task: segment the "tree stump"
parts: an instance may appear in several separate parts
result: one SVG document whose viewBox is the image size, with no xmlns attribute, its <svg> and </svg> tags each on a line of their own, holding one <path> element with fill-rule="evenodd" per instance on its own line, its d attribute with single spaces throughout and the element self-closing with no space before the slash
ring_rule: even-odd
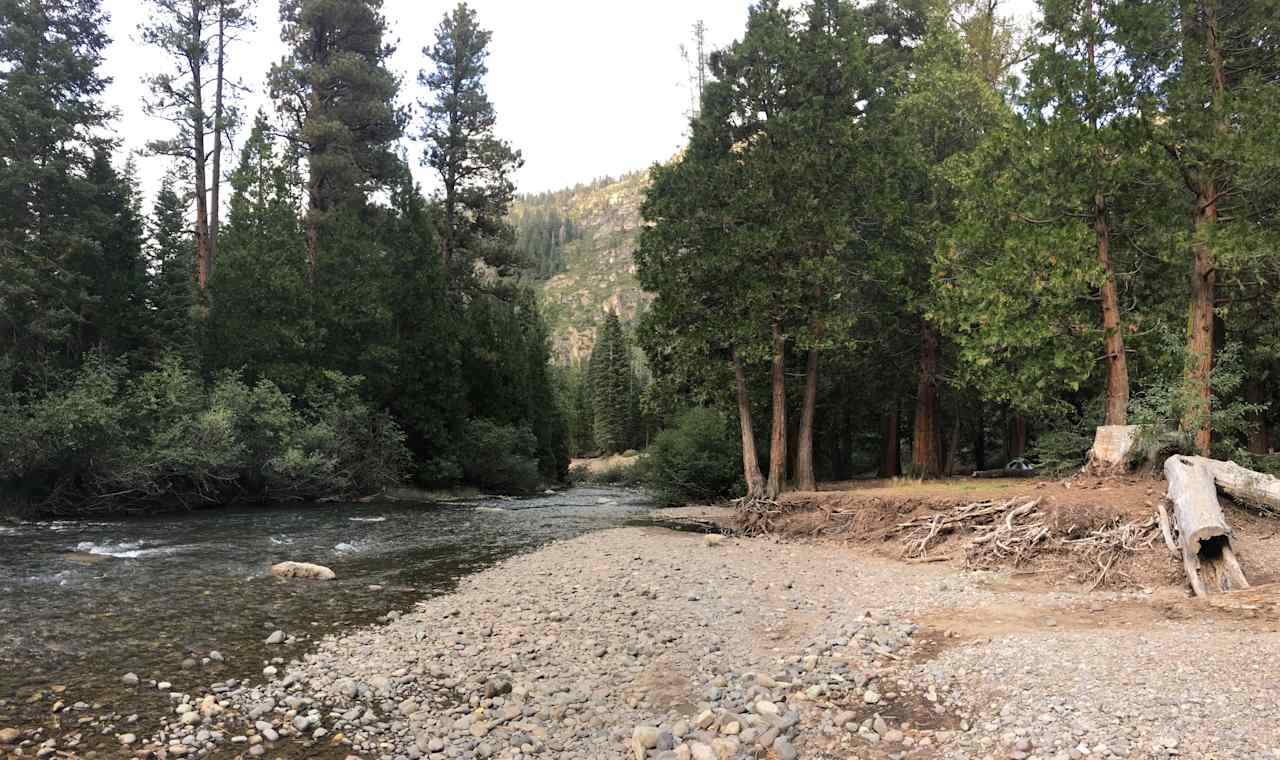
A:
<svg viewBox="0 0 1280 760">
<path fill-rule="evenodd" d="M 1231 533 L 1219 504 L 1214 479 L 1214 468 L 1209 465 L 1212 461 L 1196 457 L 1174 456 L 1166 460 L 1164 468 L 1168 486 L 1168 499 L 1172 504 L 1178 539 L 1188 580 L 1197 596 L 1204 596 L 1211 592 L 1222 592 L 1250 587 L 1230 545 Z"/>
<path fill-rule="evenodd" d="M 1132 458 L 1139 428 L 1132 425 L 1103 425 L 1095 429 L 1095 440 L 1089 453 L 1086 468 L 1092 474 L 1104 474 L 1125 472 Z"/>
</svg>

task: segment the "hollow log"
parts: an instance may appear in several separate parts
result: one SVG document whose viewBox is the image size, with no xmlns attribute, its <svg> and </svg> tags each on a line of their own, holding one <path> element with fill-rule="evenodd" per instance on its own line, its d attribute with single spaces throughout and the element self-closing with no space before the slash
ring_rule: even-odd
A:
<svg viewBox="0 0 1280 760">
<path fill-rule="evenodd" d="M 1222 592 L 1249 587 L 1248 583 L 1236 559 L 1230 543 L 1231 533 L 1218 501 L 1213 469 L 1200 457 L 1173 456 L 1166 460 L 1164 469 L 1168 485 L 1168 499 L 1173 505 L 1173 514 L 1178 533 L 1178 541 L 1189 582 L 1197 596 L 1204 596 L 1211 592 Z"/>
<path fill-rule="evenodd" d="M 1183 457 L 1195 461 L 1211 470 L 1216 487 L 1238 502 L 1271 512 L 1280 513 L 1280 479 L 1266 474 L 1250 470 L 1230 461 L 1213 460 L 1201 457 Z"/>
</svg>

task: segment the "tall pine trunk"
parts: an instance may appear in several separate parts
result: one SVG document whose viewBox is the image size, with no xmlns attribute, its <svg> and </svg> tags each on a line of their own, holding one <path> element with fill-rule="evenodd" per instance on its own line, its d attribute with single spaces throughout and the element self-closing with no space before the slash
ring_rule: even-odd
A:
<svg viewBox="0 0 1280 760">
<path fill-rule="evenodd" d="M 1219 184 L 1214 174 L 1214 167 L 1212 163 L 1199 169 L 1193 218 L 1194 233 L 1190 311 L 1188 321 L 1188 352 L 1191 363 L 1188 369 L 1188 379 L 1193 391 L 1194 401 L 1183 420 L 1183 428 L 1194 431 L 1195 448 L 1201 456 L 1211 456 L 1212 426 L 1211 422 L 1212 400 L 1211 379 L 1213 363 L 1216 271 L 1215 252 L 1210 242 L 1212 231 L 1218 220 Z M 1219 38 L 1216 0 L 1208 0 L 1204 5 L 1204 52 L 1208 59 L 1212 80 L 1211 106 L 1216 119 L 1215 129 L 1219 136 L 1227 134 L 1228 126 L 1224 118 L 1225 68 Z M 1187 48 L 1194 51 L 1196 46 L 1190 20 L 1184 19 L 1184 33 L 1189 35 Z"/>
<path fill-rule="evenodd" d="M 735 378 L 735 386 L 740 426 L 743 471 L 748 499 L 758 499 L 764 495 L 764 479 L 759 467 L 758 456 L 755 445 L 754 431 L 749 398 L 746 387 L 745 374 L 740 360 L 735 350 L 733 357 L 733 363 Z"/>
<path fill-rule="evenodd" d="M 1106 405 L 1104 425 L 1126 425 L 1129 399 L 1129 382 L 1124 338 L 1120 316 L 1119 302 L 1114 270 L 1110 254 L 1110 227 L 1106 217 L 1105 198 L 1098 192 L 1095 196 L 1094 227 L 1097 238 L 1098 261 L 1104 271 L 1104 279 L 1101 289 L 1101 298 L 1104 332 L 1104 347 L 1108 366 Z"/>
<path fill-rule="evenodd" d="M 226 32 L 225 23 L 225 0 L 218 0 L 218 30 L 216 38 L 216 69 L 213 126 L 212 169 L 210 180 L 210 195 L 208 233 L 208 273 L 211 277 L 216 265 L 220 207 L 221 160 L 223 132 L 225 128 L 224 93 Z"/>
<path fill-rule="evenodd" d="M 918 385 L 912 447 L 912 474 L 917 477 L 932 478 L 940 475 L 937 381 L 939 355 L 938 336 L 931 324 L 923 323 L 922 328 Z"/>
<path fill-rule="evenodd" d="M 772 423 L 769 474 L 766 486 L 766 497 L 775 498 L 781 494 L 785 485 L 787 454 L 787 423 L 785 389 L 785 338 L 782 334 L 780 324 L 775 321 L 772 325 L 772 361 L 771 378 L 772 400 Z"/>
<path fill-rule="evenodd" d="M 882 453 L 877 476 L 883 478 L 893 478 L 901 474 L 899 430 L 899 416 L 898 403 L 895 399 L 893 408 L 883 415 L 882 434 Z"/>
<path fill-rule="evenodd" d="M 205 146 L 202 61 L 197 55 L 188 59 L 192 78 L 191 120 L 192 132 L 192 153 L 195 188 L 196 218 L 194 235 L 196 250 L 196 277 L 199 290 L 203 292 L 207 283 L 210 267 L 208 198 L 207 193 L 207 157 Z M 201 0 L 192 0 L 189 35 L 192 40 L 203 40 Z"/>
<path fill-rule="evenodd" d="M 954 475 L 958 467 L 960 434 L 962 425 L 961 426 L 960 405 L 957 403 L 948 445 L 943 473 L 948 476 Z"/>
<path fill-rule="evenodd" d="M 816 349 L 809 349 L 807 361 L 805 393 L 800 424 L 795 477 L 797 490 L 806 491 L 816 490 L 816 482 L 813 459 L 813 435 L 818 379 L 818 353 Z"/>
<path fill-rule="evenodd" d="M 1021 414 L 1014 414 L 1008 421 L 1006 431 L 1006 462 L 1025 456 L 1027 438 L 1027 425 L 1025 416 Z"/>
</svg>

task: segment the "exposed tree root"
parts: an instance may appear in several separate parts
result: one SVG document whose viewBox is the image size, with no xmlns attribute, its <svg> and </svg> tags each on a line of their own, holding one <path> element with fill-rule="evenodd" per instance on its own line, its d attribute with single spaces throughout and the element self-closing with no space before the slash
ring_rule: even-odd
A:
<svg viewBox="0 0 1280 760">
<path fill-rule="evenodd" d="M 778 501 L 763 497 L 743 497 L 733 501 L 737 514 L 737 531 L 748 536 L 760 535 L 773 532 L 776 520 L 782 516 L 786 511 Z"/>
</svg>

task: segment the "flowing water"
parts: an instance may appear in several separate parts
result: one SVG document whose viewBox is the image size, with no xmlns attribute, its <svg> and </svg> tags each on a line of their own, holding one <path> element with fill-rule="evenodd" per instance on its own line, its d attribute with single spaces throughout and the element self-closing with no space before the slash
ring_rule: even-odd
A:
<svg viewBox="0 0 1280 760">
<path fill-rule="evenodd" d="M 144 680 L 171 681 L 175 691 L 194 691 L 230 678 L 261 680 L 260 672 L 269 658 L 299 656 L 313 637 L 372 622 L 392 610 L 408 610 L 416 600 L 450 590 L 459 578 L 518 552 L 597 529 L 644 521 L 650 504 L 643 494 L 616 489 L 581 488 L 525 500 L 480 499 L 431 505 L 396 503 L 279 506 L 262 509 L 231 509 L 116 520 L 0 523 L 0 727 L 43 725 L 52 736 L 65 731 L 84 715 L 153 715 L 164 707 L 164 696 L 154 689 L 123 687 L 120 676 L 131 671 Z M 269 575 L 270 564 L 286 560 L 314 562 L 333 568 L 338 579 L 325 582 L 276 579 Z M 263 641 L 277 628 L 300 639 L 294 646 L 267 646 Z M 89 707 L 57 714 L 58 701 Z M 204 661 L 213 650 L 223 654 L 224 662 Z"/>
</svg>

